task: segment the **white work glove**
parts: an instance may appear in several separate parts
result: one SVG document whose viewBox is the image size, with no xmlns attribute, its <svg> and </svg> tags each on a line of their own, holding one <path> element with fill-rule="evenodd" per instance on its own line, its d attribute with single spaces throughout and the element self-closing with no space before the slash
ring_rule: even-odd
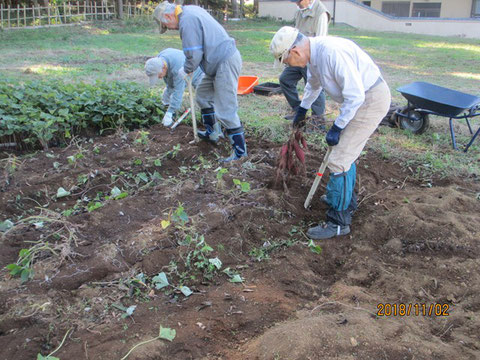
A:
<svg viewBox="0 0 480 360">
<path fill-rule="evenodd" d="M 183 67 L 179 69 L 178 74 L 182 79 L 185 79 L 189 74 L 186 73 L 184 69 L 184 67 Z"/>
<path fill-rule="evenodd" d="M 173 117 L 172 113 L 168 112 L 166 112 L 164 117 L 162 123 L 164 126 L 169 127 L 173 124 Z"/>
</svg>

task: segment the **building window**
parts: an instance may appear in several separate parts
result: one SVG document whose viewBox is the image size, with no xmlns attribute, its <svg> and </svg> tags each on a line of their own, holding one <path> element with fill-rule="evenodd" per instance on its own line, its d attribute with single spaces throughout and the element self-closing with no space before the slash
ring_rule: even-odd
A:
<svg viewBox="0 0 480 360">
<path fill-rule="evenodd" d="M 472 17 L 480 17 L 480 0 L 473 0 L 472 7 Z"/>
<path fill-rule="evenodd" d="M 413 3 L 412 12 L 412 17 L 440 17 L 440 15 L 441 3 Z"/>
<path fill-rule="evenodd" d="M 383 1 L 382 4 L 382 12 L 396 17 L 408 17 L 409 15 L 410 6 L 410 2 L 408 1 Z"/>
<path fill-rule="evenodd" d="M 367 6 L 371 6 L 371 1 L 362 1 L 363 4 Z"/>
</svg>

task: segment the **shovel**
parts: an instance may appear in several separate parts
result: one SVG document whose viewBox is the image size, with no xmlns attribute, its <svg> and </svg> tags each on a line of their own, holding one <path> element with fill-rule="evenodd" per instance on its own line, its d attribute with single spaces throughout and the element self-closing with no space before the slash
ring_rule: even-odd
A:
<svg viewBox="0 0 480 360">
<path fill-rule="evenodd" d="M 197 132 L 197 126 L 195 114 L 195 108 L 193 92 L 193 84 L 192 86 L 193 75 L 189 75 L 188 77 L 187 75 L 187 81 L 189 93 L 190 101 L 190 105 L 192 116 L 192 120 L 194 136 L 194 140 L 189 143 L 195 143 L 199 142 L 199 140 Z"/>
<path fill-rule="evenodd" d="M 332 147 L 330 146 L 327 151 L 325 155 L 322 163 L 315 179 L 308 195 L 305 201 L 304 206 L 305 209 L 309 209 L 308 208 L 322 178 L 328 164 L 329 157 L 332 150 Z"/>
<path fill-rule="evenodd" d="M 190 112 L 191 110 L 191 108 L 188 108 L 176 122 L 171 126 L 171 130 L 175 129 L 185 118 Z"/>
</svg>

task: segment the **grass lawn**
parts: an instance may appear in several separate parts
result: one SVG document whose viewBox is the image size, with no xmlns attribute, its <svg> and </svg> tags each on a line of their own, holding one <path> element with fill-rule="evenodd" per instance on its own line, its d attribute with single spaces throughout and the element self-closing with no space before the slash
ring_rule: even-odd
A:
<svg viewBox="0 0 480 360">
<path fill-rule="evenodd" d="M 147 85 L 147 80 L 143 73 L 144 61 L 166 47 L 182 47 L 177 31 L 159 35 L 149 19 L 141 19 L 136 21 L 123 24 L 94 24 L 87 26 L 29 30 L 0 31 L 0 77 L 11 82 L 25 81 L 33 79 L 57 79 L 63 81 L 84 81 L 88 82 L 122 80 L 138 82 Z M 366 32 L 339 25 L 330 28 L 330 35 L 350 38 L 368 52 L 380 67 L 392 92 L 393 101 L 403 105 L 407 102 L 395 89 L 399 86 L 414 81 L 426 81 L 479 96 L 480 82 L 480 44 L 478 40 L 390 33 Z M 466 154 L 452 150 L 448 133 L 448 118 L 432 118 L 432 129 L 420 136 L 414 136 L 397 129 L 381 128 L 378 135 L 370 141 L 367 149 L 376 149 L 384 157 L 405 165 L 416 165 L 418 170 L 414 175 L 428 181 L 432 174 L 444 176 L 480 174 L 480 147 L 477 142 Z M 268 51 L 270 40 L 277 29 L 284 24 L 263 20 L 250 20 L 245 22 L 229 23 L 227 30 L 236 41 L 243 58 L 243 74 L 260 76 L 260 81 L 277 81 L 281 70 L 272 68 L 273 61 Z M 240 115 L 249 132 L 273 141 L 284 141 L 289 128 L 283 118 L 288 109 L 282 96 L 265 97 L 249 95 L 239 98 Z M 327 99 L 328 118 L 333 121 L 338 105 Z M 458 124 L 459 142 L 465 142 L 467 132 L 465 124 Z M 323 144 L 323 134 L 309 134 L 310 141 L 319 145 Z M 479 126 L 479 120 L 475 120 L 474 125 Z"/>
</svg>

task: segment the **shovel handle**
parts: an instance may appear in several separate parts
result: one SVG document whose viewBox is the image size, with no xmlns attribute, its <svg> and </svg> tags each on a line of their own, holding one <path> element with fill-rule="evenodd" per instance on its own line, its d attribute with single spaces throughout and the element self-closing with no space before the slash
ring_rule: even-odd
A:
<svg viewBox="0 0 480 360">
<path fill-rule="evenodd" d="M 193 130 L 194 134 L 194 142 L 199 142 L 199 140 L 197 132 L 197 126 L 195 112 L 195 108 L 193 92 L 192 79 L 193 81 L 193 75 L 187 75 L 187 81 L 189 93 L 190 101 L 190 105 L 192 117 Z"/>
<path fill-rule="evenodd" d="M 327 151 L 325 155 L 322 163 L 316 175 L 317 175 L 314 181 L 307 197 L 304 204 L 304 208 L 307 210 L 315 193 L 319 185 L 325 171 L 328 164 L 329 157 L 332 150 L 332 147 L 330 146 Z"/>
</svg>

